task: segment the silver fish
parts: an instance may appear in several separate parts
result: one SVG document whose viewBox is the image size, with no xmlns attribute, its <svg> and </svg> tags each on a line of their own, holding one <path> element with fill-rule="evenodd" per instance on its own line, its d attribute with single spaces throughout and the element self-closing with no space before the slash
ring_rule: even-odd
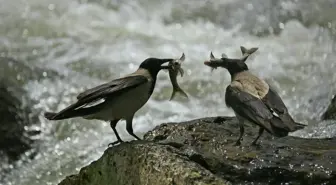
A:
<svg viewBox="0 0 336 185">
<path fill-rule="evenodd" d="M 168 66 L 170 66 L 169 73 L 170 80 L 172 84 L 173 88 L 173 92 L 172 92 L 170 100 L 172 100 L 176 94 L 177 92 L 181 94 L 183 96 L 187 98 L 188 98 L 188 95 L 182 90 L 177 82 L 177 77 L 180 72 L 181 77 L 183 77 L 184 73 L 184 71 L 181 66 L 181 63 L 185 60 L 185 56 L 184 52 L 180 58 L 181 59 L 177 59 L 169 63 Z"/>
</svg>

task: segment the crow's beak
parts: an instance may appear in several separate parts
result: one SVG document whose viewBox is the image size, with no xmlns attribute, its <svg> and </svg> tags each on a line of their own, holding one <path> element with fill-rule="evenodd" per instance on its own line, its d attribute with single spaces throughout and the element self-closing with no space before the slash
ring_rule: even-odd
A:
<svg viewBox="0 0 336 185">
<path fill-rule="evenodd" d="M 165 63 L 173 61 L 175 59 L 161 59 L 160 65 L 161 63 L 161 65 Z"/>
<path fill-rule="evenodd" d="M 166 70 L 164 69 L 169 69 L 167 70 L 172 69 L 172 66 L 168 65 L 169 66 L 161 66 L 161 69 Z"/>
<path fill-rule="evenodd" d="M 219 59 L 212 59 L 208 61 L 203 62 L 205 63 L 204 64 L 210 67 L 214 68 L 221 67 L 225 67 L 225 62 L 223 60 Z"/>
</svg>

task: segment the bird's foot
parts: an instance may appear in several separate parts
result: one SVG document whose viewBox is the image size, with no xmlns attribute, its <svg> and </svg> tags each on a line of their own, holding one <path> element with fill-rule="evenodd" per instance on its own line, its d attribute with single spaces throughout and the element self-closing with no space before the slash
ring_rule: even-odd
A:
<svg viewBox="0 0 336 185">
<path fill-rule="evenodd" d="M 260 147 L 261 145 L 260 144 L 256 142 L 252 142 L 251 145 L 252 146 L 256 147 Z"/>
<path fill-rule="evenodd" d="M 120 144 L 124 142 L 125 141 L 119 140 L 116 141 L 108 144 L 108 147 L 112 147 L 120 143 Z"/>
<path fill-rule="evenodd" d="M 236 146 L 240 146 L 241 144 L 240 140 L 236 141 L 237 142 L 233 145 Z"/>
</svg>

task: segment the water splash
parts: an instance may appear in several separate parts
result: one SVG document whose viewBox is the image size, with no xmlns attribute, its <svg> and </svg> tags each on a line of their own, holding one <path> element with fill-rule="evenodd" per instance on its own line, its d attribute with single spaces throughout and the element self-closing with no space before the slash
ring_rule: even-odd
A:
<svg viewBox="0 0 336 185">
<path fill-rule="evenodd" d="M 251 70 L 258 75 L 272 82 L 288 106 L 289 110 L 298 121 L 315 125 L 294 133 L 297 137 L 335 137 L 336 126 L 332 123 L 318 123 L 318 117 L 324 109 L 325 104 L 315 104 L 317 98 L 319 102 L 328 102 L 336 87 L 334 38 L 327 29 L 319 26 L 320 22 L 307 27 L 305 22 L 299 19 L 288 21 L 273 14 L 274 9 L 269 9 L 272 1 L 256 7 L 257 0 L 247 4 L 243 1 L 235 1 L 223 0 L 214 2 L 206 1 L 193 2 L 185 1 L 156 1 L 152 0 L 138 1 L 84 1 L 18 0 L 8 1 L 0 0 L 1 6 L 0 30 L 1 56 L 10 56 L 58 71 L 63 76 L 52 80 L 48 79 L 29 82 L 25 86 L 31 97 L 38 102 L 33 108 L 37 110 L 59 110 L 74 101 L 75 95 L 83 90 L 134 71 L 142 60 L 150 56 L 161 57 L 178 57 L 183 51 L 187 56 L 184 68 L 188 71 L 179 83 L 190 95 L 189 102 L 178 98 L 174 101 L 169 102 L 171 87 L 167 73 L 161 72 L 158 77 L 158 84 L 150 101 L 136 114 L 134 129 L 137 134 L 142 134 L 163 122 L 175 122 L 207 116 L 233 115 L 232 111 L 226 108 L 224 101 L 225 88 L 230 79 L 226 71 L 218 69 L 212 73 L 203 64 L 211 50 L 218 55 L 224 52 L 233 57 L 242 55 L 238 46 L 259 47 L 258 52 L 247 61 Z M 31 160 L 28 153 L 13 166 L 13 172 L 6 177 L 5 184 L 54 184 L 65 176 L 75 171 L 100 156 L 109 143 L 115 139 L 112 131 L 107 123 L 77 119 L 54 122 L 48 122 L 41 116 L 41 126 L 42 134 L 37 156 Z M 280 11 L 289 12 L 294 19 L 300 3 L 282 1 Z M 280 34 L 261 37 L 249 34 L 278 27 L 282 31 Z M 116 127 L 125 140 L 133 139 L 126 134 L 124 121 Z"/>
</svg>

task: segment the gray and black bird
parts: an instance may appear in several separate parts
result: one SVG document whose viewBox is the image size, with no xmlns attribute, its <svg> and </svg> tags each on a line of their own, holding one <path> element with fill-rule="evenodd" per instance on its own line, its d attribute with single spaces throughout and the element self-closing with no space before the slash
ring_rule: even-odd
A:
<svg viewBox="0 0 336 185">
<path fill-rule="evenodd" d="M 117 141 L 109 144 L 112 145 L 123 142 L 116 129 L 116 126 L 119 120 L 126 120 L 126 129 L 128 133 L 140 141 L 140 138 L 133 133 L 132 121 L 135 113 L 146 103 L 152 94 L 156 83 L 158 73 L 162 69 L 169 69 L 169 66 L 161 66 L 175 59 L 170 59 L 148 58 L 143 61 L 135 72 L 123 77 L 95 87 L 87 90 L 81 93 L 77 96 L 77 102 L 74 103 L 57 113 L 49 112 L 45 112 L 44 116 L 49 120 L 60 120 L 77 117 L 81 117 L 85 119 L 94 119 L 98 120 L 109 121 L 111 127 L 115 134 Z"/>
<path fill-rule="evenodd" d="M 260 127 L 258 137 L 251 143 L 255 146 L 258 140 L 265 130 L 276 137 L 284 137 L 288 135 L 288 133 L 304 128 L 305 125 L 295 122 L 289 113 L 286 106 L 276 91 L 269 86 L 265 81 L 252 74 L 249 70 L 245 62 L 250 55 L 258 49 L 256 48 L 252 48 L 248 50 L 241 46 L 243 57 L 239 59 L 230 59 L 224 53 L 221 58 L 215 58 L 211 51 L 209 62 L 205 60 L 204 64 L 213 68 L 222 67 L 227 69 L 231 76 L 231 83 L 227 86 L 225 96 L 225 102 L 227 106 L 232 108 L 239 122 L 240 130 L 240 135 L 235 145 L 239 145 L 244 133 L 244 123 L 245 121 L 256 124 Z"/>
</svg>

